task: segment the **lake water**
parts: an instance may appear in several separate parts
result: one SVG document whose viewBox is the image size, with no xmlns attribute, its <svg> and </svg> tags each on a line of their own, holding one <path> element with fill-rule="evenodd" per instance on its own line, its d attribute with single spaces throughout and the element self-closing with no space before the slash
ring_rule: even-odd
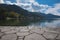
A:
<svg viewBox="0 0 60 40">
<path fill-rule="evenodd" d="M 42 19 L 38 21 L 32 20 L 34 21 L 24 20 L 25 21 L 21 20 L 11 19 L 13 20 L 0 20 L 0 26 L 29 26 L 33 27 L 31 26 L 38 27 L 60 27 L 60 19 L 53 19 L 45 20 L 47 19 Z"/>
<path fill-rule="evenodd" d="M 29 26 L 41 27 L 51 27 L 55 28 L 56 27 L 60 27 L 60 19 L 51 19 L 49 20 L 41 20 L 35 23 L 30 24 Z"/>
</svg>

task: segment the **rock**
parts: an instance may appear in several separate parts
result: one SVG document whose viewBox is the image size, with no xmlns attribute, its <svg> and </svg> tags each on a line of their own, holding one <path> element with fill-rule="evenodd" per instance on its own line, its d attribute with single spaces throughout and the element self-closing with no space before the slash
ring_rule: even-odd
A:
<svg viewBox="0 0 60 40">
<path fill-rule="evenodd" d="M 24 36 L 20 36 L 17 38 L 22 39 L 24 38 Z"/>
<path fill-rule="evenodd" d="M 25 37 L 25 40 L 47 40 L 45 38 L 40 35 L 34 33 L 34 34 L 29 35 Z"/>
<path fill-rule="evenodd" d="M 5 33 L 0 32 L 0 37 Z"/>
<path fill-rule="evenodd" d="M 16 40 L 17 38 L 16 34 L 7 34 L 9 35 L 4 35 L 1 40 Z"/>
<path fill-rule="evenodd" d="M 16 32 L 17 36 L 25 36 L 31 33 L 27 32 L 17 32 L 17 34 Z"/>
<path fill-rule="evenodd" d="M 47 28 L 41 28 L 47 32 L 52 32 L 53 33 L 60 34 L 60 31 L 59 33 L 58 29 L 54 28 L 50 28 L 46 27 Z"/>
<path fill-rule="evenodd" d="M 22 39 L 17 39 L 20 40 L 24 40 Z"/>
<path fill-rule="evenodd" d="M 1 30 L 1 32 L 3 32 L 10 31 L 10 27 L 3 27 Z"/>
<path fill-rule="evenodd" d="M 57 35 L 57 34 L 46 32 L 42 35 L 46 38 L 49 39 L 54 39 Z"/>
<path fill-rule="evenodd" d="M 57 35 L 59 36 L 55 39 L 60 40 L 60 35 Z"/>
<path fill-rule="evenodd" d="M 44 32 L 44 30 L 38 28 L 34 28 L 30 30 L 30 33 L 34 33 L 43 34 Z"/>
<path fill-rule="evenodd" d="M 20 32 L 28 32 L 30 30 L 26 27 L 22 28 L 20 28 Z"/>
<path fill-rule="evenodd" d="M 16 31 L 15 30 L 12 30 L 4 32 L 5 34 L 9 34 L 16 33 Z"/>
</svg>

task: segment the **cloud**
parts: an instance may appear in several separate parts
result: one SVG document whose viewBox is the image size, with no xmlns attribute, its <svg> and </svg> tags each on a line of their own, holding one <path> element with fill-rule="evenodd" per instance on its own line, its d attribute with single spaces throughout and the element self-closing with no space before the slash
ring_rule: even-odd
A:
<svg viewBox="0 0 60 40">
<path fill-rule="evenodd" d="M 10 2 L 12 1 L 7 1 L 4 3 L 9 4 L 14 4 Z"/>
<path fill-rule="evenodd" d="M 12 3 L 13 2 L 6 0 L 8 1 L 3 2 L 6 4 L 8 4 L 13 5 L 13 4 L 17 5 L 18 4 L 14 2 Z"/>
<path fill-rule="evenodd" d="M 20 3 L 32 3 L 36 1 L 34 0 L 16 0 L 17 4 L 20 5 Z"/>
<path fill-rule="evenodd" d="M 45 12 L 47 14 L 52 13 L 50 14 L 59 15 L 60 17 L 60 3 L 56 3 L 58 4 L 54 4 L 54 6 L 47 9 Z"/>
<path fill-rule="evenodd" d="M 4 3 L 4 1 L 2 0 L 0 0 L 0 3 Z"/>
<path fill-rule="evenodd" d="M 29 10 L 27 11 L 38 12 L 43 12 L 48 8 L 51 6 L 40 4 L 37 2 L 35 1 L 37 0 L 15 0 L 17 1 L 17 5 L 23 8 L 24 9 Z"/>
<path fill-rule="evenodd" d="M 16 4 L 14 1 L 13 3 L 10 1 L 6 1 L 5 3 L 13 5 L 14 4 L 19 6 L 26 10 L 33 12 L 41 12 L 47 14 L 51 13 L 49 14 L 59 15 L 60 17 L 60 3 L 54 4 L 54 6 L 52 6 L 40 4 L 34 0 L 16 0 Z"/>
</svg>

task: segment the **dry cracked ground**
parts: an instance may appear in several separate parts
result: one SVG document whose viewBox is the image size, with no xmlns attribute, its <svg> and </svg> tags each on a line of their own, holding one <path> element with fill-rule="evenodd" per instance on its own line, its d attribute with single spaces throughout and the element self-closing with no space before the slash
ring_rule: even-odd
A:
<svg viewBox="0 0 60 40">
<path fill-rule="evenodd" d="M 60 28 L 46 28 L 34 27 L 0 27 L 0 40 L 60 40 Z"/>
</svg>

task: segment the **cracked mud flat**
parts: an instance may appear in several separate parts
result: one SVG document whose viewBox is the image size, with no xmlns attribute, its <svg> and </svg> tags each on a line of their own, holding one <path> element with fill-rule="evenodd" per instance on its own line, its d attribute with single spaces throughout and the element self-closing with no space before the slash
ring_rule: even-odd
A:
<svg viewBox="0 0 60 40">
<path fill-rule="evenodd" d="M 46 28 L 34 27 L 0 27 L 0 40 L 60 40 L 60 28 Z"/>
</svg>

